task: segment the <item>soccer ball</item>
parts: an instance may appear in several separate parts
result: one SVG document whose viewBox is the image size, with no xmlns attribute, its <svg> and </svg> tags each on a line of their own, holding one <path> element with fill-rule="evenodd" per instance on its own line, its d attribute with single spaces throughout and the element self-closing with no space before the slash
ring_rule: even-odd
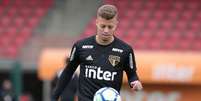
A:
<svg viewBox="0 0 201 101">
<path fill-rule="evenodd" d="M 121 99 L 120 95 L 114 88 L 108 87 L 104 87 L 100 89 L 95 93 L 93 100 L 94 101 L 121 101 Z"/>
</svg>

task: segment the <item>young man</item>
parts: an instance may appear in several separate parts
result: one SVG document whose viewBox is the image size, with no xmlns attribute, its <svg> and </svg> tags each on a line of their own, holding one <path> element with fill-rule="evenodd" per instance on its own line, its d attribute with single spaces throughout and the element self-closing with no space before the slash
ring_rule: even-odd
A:
<svg viewBox="0 0 201 101">
<path fill-rule="evenodd" d="M 79 41 L 75 43 L 72 49 L 69 63 L 65 68 L 61 76 L 53 93 L 52 100 L 54 101 L 58 99 L 61 93 L 65 87 L 70 81 L 72 76 L 78 65 L 80 65 L 79 86 L 79 92 L 78 97 L 79 101 L 92 101 L 94 95 L 97 90 L 103 87 L 112 87 L 118 91 L 120 91 L 122 83 L 123 71 L 127 71 L 126 72 L 129 82 L 129 84 L 132 90 L 142 90 L 142 85 L 138 78 L 136 71 L 136 67 L 134 55 L 132 48 L 127 44 L 114 36 L 117 27 L 118 21 L 118 15 L 117 8 L 112 5 L 103 5 L 98 9 L 96 21 L 97 31 L 96 35 L 90 37 Z"/>
</svg>

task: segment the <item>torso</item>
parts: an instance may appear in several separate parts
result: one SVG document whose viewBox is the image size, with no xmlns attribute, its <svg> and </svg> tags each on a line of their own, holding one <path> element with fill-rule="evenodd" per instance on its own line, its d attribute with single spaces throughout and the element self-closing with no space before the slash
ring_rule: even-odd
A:
<svg viewBox="0 0 201 101">
<path fill-rule="evenodd" d="M 95 40 L 95 36 L 93 36 L 79 43 L 78 48 L 80 64 L 79 93 L 80 97 L 85 97 L 93 100 L 93 96 L 97 90 L 101 88 L 106 86 L 115 88 L 118 92 L 120 90 L 122 82 L 122 77 L 124 68 L 123 66 L 125 59 L 125 57 L 127 46 L 125 47 L 119 39 L 115 38 L 115 40 L 110 44 L 105 46 L 97 44 Z"/>
</svg>

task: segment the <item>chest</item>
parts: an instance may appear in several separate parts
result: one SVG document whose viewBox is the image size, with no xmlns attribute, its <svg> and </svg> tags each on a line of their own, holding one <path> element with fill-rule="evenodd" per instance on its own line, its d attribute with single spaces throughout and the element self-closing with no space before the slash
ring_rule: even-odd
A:
<svg viewBox="0 0 201 101">
<path fill-rule="evenodd" d="M 92 65 L 104 67 L 118 67 L 118 68 L 122 66 L 124 62 L 125 58 L 123 51 L 123 49 L 116 48 L 112 47 L 94 47 L 90 49 L 81 49 L 79 52 L 79 56 L 80 56 L 79 58 L 81 62 L 81 64 L 90 65 Z"/>
</svg>

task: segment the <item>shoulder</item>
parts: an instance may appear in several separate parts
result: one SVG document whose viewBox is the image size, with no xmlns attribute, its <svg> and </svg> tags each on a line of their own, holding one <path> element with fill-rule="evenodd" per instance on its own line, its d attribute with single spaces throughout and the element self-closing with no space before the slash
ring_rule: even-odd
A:
<svg viewBox="0 0 201 101">
<path fill-rule="evenodd" d="M 122 40 L 118 38 L 115 39 L 118 41 L 116 41 L 119 47 L 120 47 L 127 51 L 133 50 L 131 46 L 132 45 L 130 45 Z"/>
<path fill-rule="evenodd" d="M 94 36 L 91 36 L 77 41 L 76 41 L 74 45 L 78 46 L 76 47 L 82 46 L 88 44 L 93 44 Z"/>
</svg>

